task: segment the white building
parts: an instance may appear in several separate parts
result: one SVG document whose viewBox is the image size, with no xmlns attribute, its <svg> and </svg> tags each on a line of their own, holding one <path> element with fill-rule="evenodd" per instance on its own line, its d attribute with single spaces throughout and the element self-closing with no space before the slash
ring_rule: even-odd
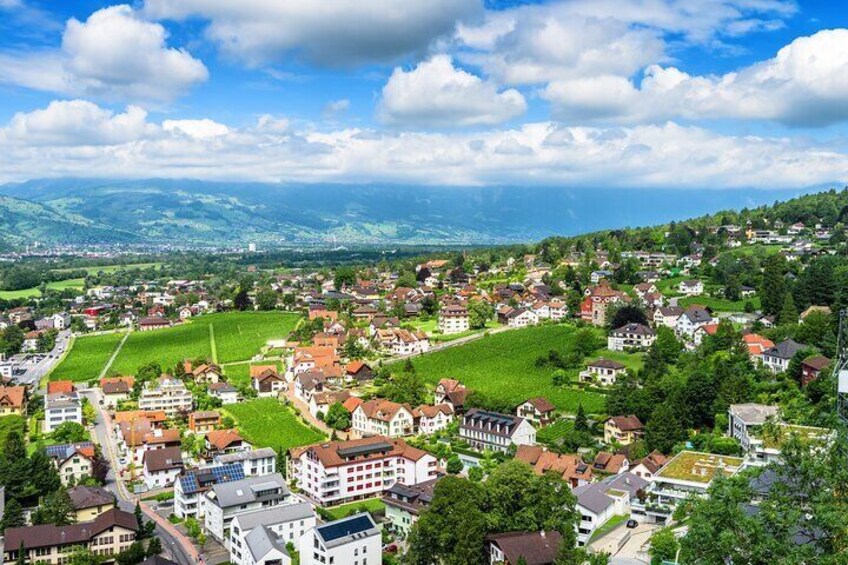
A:
<svg viewBox="0 0 848 565">
<path fill-rule="evenodd" d="M 70 392 L 59 392 L 46 395 L 45 403 L 44 433 L 48 434 L 53 432 L 62 424 L 66 422 L 74 422 L 82 425 L 82 400 L 76 391 Z"/>
<path fill-rule="evenodd" d="M 215 465 L 211 467 L 188 471 L 179 476 L 174 483 L 174 514 L 181 519 L 190 518 L 202 518 L 204 509 L 201 503 L 201 498 L 213 485 L 240 480 L 244 477 L 242 464 L 237 463 L 223 465 Z"/>
<path fill-rule="evenodd" d="M 787 370 L 790 362 L 794 355 L 805 348 L 805 346 L 791 339 L 787 339 L 762 352 L 762 364 L 774 373 L 781 373 Z"/>
<path fill-rule="evenodd" d="M 382 539 L 380 530 L 369 513 L 360 513 L 312 528 L 300 539 L 300 565 L 325 565 L 329 564 L 348 565 L 377 565 L 382 562 Z"/>
<path fill-rule="evenodd" d="M 699 327 L 710 324 L 714 324 L 718 322 L 707 309 L 697 306 L 689 306 L 678 319 L 675 331 L 680 336 L 692 338 L 695 332 Z"/>
<path fill-rule="evenodd" d="M 360 404 L 353 410 L 351 422 L 351 429 L 362 437 L 380 435 L 395 438 L 415 433 L 413 412 L 409 405 L 397 403 L 381 399 L 374 399 Z"/>
<path fill-rule="evenodd" d="M 161 377 L 155 387 L 142 390 L 139 399 L 138 410 L 155 411 L 164 411 L 169 418 L 173 418 L 181 412 L 186 412 L 191 410 L 193 406 L 193 398 L 191 393 L 180 379 L 169 377 Z"/>
<path fill-rule="evenodd" d="M 626 370 L 626 366 L 616 361 L 600 358 L 595 361 L 588 363 L 586 370 L 579 372 L 579 380 L 583 382 L 600 384 L 602 386 L 610 386 L 614 385 L 618 377 L 623 375 Z"/>
<path fill-rule="evenodd" d="M 257 477 L 251 477 L 229 482 L 214 485 L 201 497 L 200 501 L 204 518 L 204 529 L 222 544 L 230 535 L 230 523 L 238 515 L 264 508 L 287 504 L 291 495 L 281 474 L 274 474 Z"/>
<path fill-rule="evenodd" d="M 521 328 L 539 324 L 539 316 L 531 310 L 519 308 L 510 311 L 505 315 L 508 327 Z"/>
<path fill-rule="evenodd" d="M 678 289 L 680 293 L 686 296 L 700 296 L 704 291 L 704 287 L 703 283 L 699 280 L 684 280 L 679 283 Z"/>
<path fill-rule="evenodd" d="M 631 512 L 631 502 L 635 500 L 638 491 L 647 487 L 649 482 L 629 472 L 625 472 L 607 478 L 599 482 L 578 486 L 573 491 L 577 499 L 576 509 L 580 514 L 580 520 L 576 525 L 578 546 L 584 546 L 598 528 L 602 526 L 615 516 L 629 516 Z"/>
<path fill-rule="evenodd" d="M 470 322 L 467 308 L 461 305 L 452 304 L 444 306 L 440 311 L 438 322 L 438 327 L 441 332 L 446 335 L 454 334 L 464 332 L 470 330 Z"/>
<path fill-rule="evenodd" d="M 215 455 L 213 458 L 213 466 L 238 464 L 242 466 L 243 476 L 250 477 L 267 475 L 276 472 L 277 455 L 272 448 L 262 448 Z"/>
<path fill-rule="evenodd" d="M 464 416 L 459 429 L 460 438 L 469 443 L 472 448 L 481 451 L 488 449 L 495 451 L 508 452 L 510 445 L 536 445 L 536 431 L 530 423 L 522 418 L 515 416 L 486 411 L 475 408 L 468 411 Z"/>
<path fill-rule="evenodd" d="M 316 525 L 316 519 L 313 507 L 308 503 L 302 502 L 248 512 L 234 517 L 231 523 L 229 540 L 230 560 L 234 565 L 281 565 L 291 562 L 285 544 L 292 543 L 296 548 L 305 533 Z"/>
<path fill-rule="evenodd" d="M 634 323 L 630 323 L 612 331 L 608 338 L 608 349 L 615 351 L 623 351 L 633 349 L 646 349 L 652 345 L 656 339 L 656 334 L 653 329 L 643 324 Z"/>
<path fill-rule="evenodd" d="M 738 440 L 743 450 L 747 452 L 750 448 L 749 441 L 751 427 L 760 427 L 770 418 L 776 418 L 778 414 L 778 407 L 766 405 L 749 403 L 751 404 L 740 404 L 730 405 L 728 412 L 728 436 Z"/>
<path fill-rule="evenodd" d="M 447 428 L 454 418 L 454 412 L 452 408 L 449 404 L 439 404 L 437 405 L 421 405 L 415 410 L 417 422 L 417 429 L 419 434 L 432 434 L 436 432 Z"/>
<path fill-rule="evenodd" d="M 377 436 L 368 438 L 338 442 L 328 442 L 290 450 L 288 477 L 293 479 L 301 490 L 321 505 L 331 505 L 378 496 L 397 482 L 413 485 L 435 478 L 437 473 L 437 461 L 432 455 L 406 444 L 403 440 Z"/>
<path fill-rule="evenodd" d="M 208 384 L 208 393 L 213 397 L 220 399 L 223 405 L 234 404 L 239 401 L 239 393 L 237 388 L 228 383 L 222 382 Z"/>
<path fill-rule="evenodd" d="M 180 447 L 166 447 L 168 448 L 150 450 L 146 451 L 143 458 L 143 475 L 145 483 L 149 489 L 156 489 L 171 486 L 183 468 L 183 464 Z"/>
</svg>

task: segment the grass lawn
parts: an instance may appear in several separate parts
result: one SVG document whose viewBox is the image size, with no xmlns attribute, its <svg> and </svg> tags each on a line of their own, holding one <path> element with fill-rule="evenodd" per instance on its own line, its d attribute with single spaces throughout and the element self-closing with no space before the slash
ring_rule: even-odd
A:
<svg viewBox="0 0 848 565">
<path fill-rule="evenodd" d="M 124 333 L 113 333 L 93 336 L 83 336 L 74 338 L 71 348 L 67 355 L 49 375 L 50 381 L 63 380 L 69 380 L 77 382 L 86 382 L 98 377 L 103 368 L 123 337 Z"/>
<path fill-rule="evenodd" d="M 155 268 L 161 267 L 163 263 L 155 263 L 144 263 L 124 265 L 110 265 L 86 267 L 58 269 L 53 270 L 53 272 L 61 273 L 64 272 L 71 272 L 76 270 L 85 269 L 88 274 L 95 274 L 102 272 L 107 274 L 116 272 L 120 270 Z"/>
<path fill-rule="evenodd" d="M 223 366 L 223 370 L 226 377 L 227 382 L 235 386 L 239 386 L 245 384 L 249 384 L 250 378 L 250 367 L 253 365 L 276 365 L 279 372 L 282 367 L 278 361 L 268 361 L 253 363 L 242 363 Z"/>
<path fill-rule="evenodd" d="M 692 277 L 679 276 L 673 277 L 662 279 L 656 283 L 657 288 L 662 295 L 670 296 L 679 295 L 678 286 L 680 282 L 690 279 Z"/>
<path fill-rule="evenodd" d="M 25 434 L 25 420 L 22 416 L 14 415 L 9 415 L 0 417 L 0 452 L 4 451 L 7 437 L 12 431 L 17 431 L 23 437 Z"/>
<path fill-rule="evenodd" d="M 381 498 L 373 498 L 367 500 L 359 501 L 330 508 L 326 508 L 327 512 L 335 519 L 341 519 L 353 514 L 365 511 L 372 513 L 385 512 L 385 505 Z"/>
<path fill-rule="evenodd" d="M 493 320 L 490 320 L 483 329 L 474 329 L 458 333 L 445 335 L 443 334 L 434 334 L 429 336 L 431 342 L 436 343 L 443 343 L 453 341 L 465 337 L 477 334 L 483 333 L 486 331 L 500 327 L 500 324 Z"/>
<path fill-rule="evenodd" d="M 479 391 L 495 399 L 508 402 L 516 406 L 530 397 L 544 396 L 560 409 L 574 413 L 581 402 L 588 413 L 604 412 L 604 396 L 596 393 L 581 391 L 565 387 L 555 387 L 552 383 L 553 368 L 535 366 L 536 359 L 551 350 L 562 351 L 575 332 L 574 327 L 566 325 L 544 325 L 490 335 L 471 342 L 414 358 L 413 364 L 417 372 L 430 384 L 435 385 L 442 378 L 457 378 L 471 389 Z"/>
<path fill-rule="evenodd" d="M 602 357 L 609 360 L 615 361 L 624 365 L 629 369 L 634 372 L 639 370 L 643 367 L 646 354 L 642 352 L 629 353 L 629 352 L 614 351 L 604 348 L 595 352 L 595 354 L 587 359 L 587 361 L 594 361 Z"/>
<path fill-rule="evenodd" d="M 227 405 L 221 410 L 232 416 L 237 423 L 238 428 L 244 437 L 256 447 L 270 447 L 278 451 L 319 442 L 325 439 L 324 435 L 304 425 L 298 418 L 292 409 L 272 398 L 261 398 L 242 403 Z"/>
<path fill-rule="evenodd" d="M 589 541 L 591 541 L 599 539 L 610 532 L 628 519 L 627 515 L 615 515 L 595 531 L 592 535 Z"/>
<path fill-rule="evenodd" d="M 84 286 L 84 278 L 77 278 L 75 279 L 69 279 L 58 281 L 54 281 L 47 284 L 47 288 L 51 290 L 62 291 L 70 288 L 77 289 L 82 289 Z"/>
<path fill-rule="evenodd" d="M 212 357 L 210 325 L 214 326 L 214 335 L 218 363 L 224 363 L 247 360 L 256 355 L 269 339 L 285 338 L 294 327 L 299 319 L 298 314 L 278 312 L 228 312 L 200 316 L 181 326 L 145 332 L 133 332 L 122 349 L 112 368 L 115 372 L 133 374 L 138 367 L 153 361 L 159 362 L 164 370 L 170 370 L 177 362 L 186 358 Z"/>
<path fill-rule="evenodd" d="M 696 304 L 708 307 L 717 312 L 744 312 L 745 304 L 749 302 L 753 305 L 754 309 L 761 309 L 760 297 L 756 296 L 735 301 L 731 301 L 726 299 L 701 296 L 680 298 L 678 302 L 681 307 L 685 308 L 693 304 Z"/>
<path fill-rule="evenodd" d="M 768 245 L 766 244 L 756 244 L 752 245 L 744 245 L 726 252 L 735 257 L 750 256 L 758 253 L 762 253 L 765 255 L 773 255 L 781 251 L 786 246 L 779 244 Z"/>
<path fill-rule="evenodd" d="M 24 299 L 41 296 L 41 291 L 36 287 L 31 288 L 11 291 L 0 291 L 0 299 L 10 300 L 19 299 Z"/>
</svg>

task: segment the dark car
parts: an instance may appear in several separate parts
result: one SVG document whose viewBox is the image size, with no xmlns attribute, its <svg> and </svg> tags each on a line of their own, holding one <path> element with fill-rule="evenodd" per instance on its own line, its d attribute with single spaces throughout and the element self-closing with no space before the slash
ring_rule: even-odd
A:
<svg viewBox="0 0 848 565">
<path fill-rule="evenodd" d="M 639 524 L 636 520 L 632 519 L 631 519 L 627 521 L 626 526 L 627 528 L 631 529 L 636 528 Z"/>
</svg>

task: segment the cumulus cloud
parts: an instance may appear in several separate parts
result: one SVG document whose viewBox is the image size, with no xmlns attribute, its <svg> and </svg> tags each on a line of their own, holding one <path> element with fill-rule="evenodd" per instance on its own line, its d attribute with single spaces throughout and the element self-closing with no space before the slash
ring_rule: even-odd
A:
<svg viewBox="0 0 848 565">
<path fill-rule="evenodd" d="M 208 21 L 206 36 L 232 57 L 252 65 L 261 65 L 300 56 L 309 61 L 332 66 L 343 66 L 371 62 L 392 62 L 405 55 L 424 52 L 436 38 L 452 34 L 458 21 L 483 13 L 481 0 L 431 0 L 427 1 L 367 0 L 338 0 L 270 2 L 266 0 L 243 0 L 236 2 L 213 0 L 145 0 L 145 12 L 154 18 L 180 20 L 194 17 Z"/>
<path fill-rule="evenodd" d="M 500 123 L 524 114 L 527 108 L 524 97 L 515 89 L 499 91 L 496 85 L 461 69 L 456 68 L 449 55 L 437 55 L 408 71 L 396 68 L 382 91 L 379 114 L 385 122 L 397 124 L 415 124 L 427 126 L 447 126 L 490 125 Z"/>
<path fill-rule="evenodd" d="M 823 30 L 811 36 L 799 38 L 781 49 L 773 58 L 721 76 L 692 76 L 673 67 L 650 66 L 638 87 L 626 78 L 610 75 L 552 82 L 544 90 L 542 96 L 551 102 L 559 116 L 569 119 L 601 118 L 632 122 L 665 120 L 672 118 L 698 119 L 725 118 L 771 120 L 794 126 L 821 126 L 848 120 L 848 29 Z"/>
<path fill-rule="evenodd" d="M 408 132 L 396 133 L 357 128 L 322 130 L 311 124 L 298 131 L 279 118 L 262 117 L 252 126 L 239 128 L 204 120 L 173 120 L 160 124 L 149 121 L 142 110 L 131 107 L 119 115 L 84 101 L 56 102 L 44 109 L 15 116 L 0 132 L 0 182 L 45 176 L 44 162 L 50 162 L 50 176 L 148 177 L 271 181 L 408 182 L 465 185 L 543 184 L 556 186 L 693 187 L 800 187 L 848 180 L 848 153 L 838 142 L 804 142 L 787 138 L 744 137 L 723 135 L 701 128 L 670 123 L 630 127 L 569 127 L 551 122 L 530 123 L 513 128 L 451 133 Z"/>
<path fill-rule="evenodd" d="M 470 50 L 462 54 L 463 60 L 480 66 L 486 73 L 507 84 L 540 84 L 555 80 L 571 80 L 608 75 L 628 77 L 650 65 L 668 59 L 669 36 L 689 44 L 717 46 L 726 38 L 757 30 L 774 29 L 782 24 L 782 18 L 792 15 L 797 8 L 792 0 L 700 0 L 695 3 L 676 0 L 564 0 L 550 4 L 528 5 L 501 11 L 488 12 L 482 22 L 460 24 L 456 39 Z"/>
<path fill-rule="evenodd" d="M 63 34 L 61 48 L 32 53 L 0 52 L 0 81 L 31 88 L 73 95 L 92 96 L 109 100 L 124 100 L 148 102 L 170 101 L 183 94 L 194 85 L 207 80 L 208 72 L 204 64 L 184 50 L 167 46 L 167 32 L 160 24 L 144 20 L 128 5 L 118 5 L 95 11 L 84 23 L 73 18 L 68 20 Z"/>
</svg>

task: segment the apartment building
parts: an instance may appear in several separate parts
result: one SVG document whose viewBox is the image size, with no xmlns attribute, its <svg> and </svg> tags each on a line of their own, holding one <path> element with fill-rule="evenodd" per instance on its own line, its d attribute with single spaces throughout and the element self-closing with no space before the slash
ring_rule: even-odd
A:
<svg viewBox="0 0 848 565">
<path fill-rule="evenodd" d="M 296 503 L 248 512 L 234 517 L 231 523 L 229 540 L 230 562 L 234 565 L 269 565 L 273 563 L 285 563 L 289 556 L 285 545 L 291 543 L 296 547 L 302 537 L 316 525 L 316 517 L 312 505 L 308 503 Z"/>
<path fill-rule="evenodd" d="M 201 518 L 203 509 L 200 503 L 201 498 L 212 486 L 239 480 L 245 478 L 242 465 L 237 463 L 220 465 L 183 472 L 174 482 L 174 514 L 181 519 L 190 518 Z"/>
<path fill-rule="evenodd" d="M 213 458 L 213 466 L 217 466 L 237 464 L 242 466 L 242 472 L 245 477 L 261 476 L 271 474 L 276 471 L 277 456 L 275 452 L 272 448 L 262 448 L 228 453 L 217 454 Z"/>
<path fill-rule="evenodd" d="M 289 469 L 288 476 L 294 479 L 298 487 L 320 504 L 329 505 L 378 496 L 397 482 L 413 485 L 435 478 L 437 474 L 437 461 L 432 455 L 408 445 L 401 439 L 393 439 L 382 436 L 340 442 L 328 442 L 290 450 Z"/>
<path fill-rule="evenodd" d="M 44 410 L 45 414 L 43 427 L 45 435 L 51 433 L 65 422 L 73 422 L 81 425 L 83 421 L 82 414 L 82 400 L 78 392 L 74 391 L 68 392 L 59 392 L 46 395 Z"/>
<path fill-rule="evenodd" d="M 394 438 L 413 434 L 415 418 L 411 407 L 407 404 L 400 404 L 382 399 L 375 399 L 359 404 L 352 413 L 351 430 L 362 437 L 380 435 Z"/>
<path fill-rule="evenodd" d="M 475 408 L 470 410 L 463 416 L 463 420 L 459 428 L 460 438 L 468 442 L 472 448 L 481 451 L 488 449 L 495 451 L 507 452 L 511 445 L 536 445 L 536 431 L 528 421 L 520 417 L 482 410 Z"/>
<path fill-rule="evenodd" d="M 470 330 L 470 320 L 468 311 L 465 306 L 454 304 L 450 304 L 443 307 L 440 311 L 438 321 L 438 328 L 443 334 L 448 335 L 464 332 Z"/>
<path fill-rule="evenodd" d="M 230 537 L 230 524 L 236 516 L 248 512 L 286 504 L 290 501 L 291 494 L 281 474 L 273 474 L 264 476 L 244 478 L 239 480 L 212 485 L 200 500 L 204 522 L 204 528 L 213 537 L 222 543 Z"/>
<path fill-rule="evenodd" d="M 162 376 L 154 387 L 144 389 L 140 394 L 138 406 L 140 410 L 163 411 L 169 418 L 173 418 L 182 412 L 190 412 L 193 405 L 193 396 L 181 380 L 168 376 Z"/>
<path fill-rule="evenodd" d="M 302 537 L 299 544 L 301 565 L 324 565 L 328 564 L 363 565 L 379 565 L 382 561 L 382 543 L 381 532 L 369 513 L 360 513 L 338 520 L 315 526 Z"/>
</svg>

